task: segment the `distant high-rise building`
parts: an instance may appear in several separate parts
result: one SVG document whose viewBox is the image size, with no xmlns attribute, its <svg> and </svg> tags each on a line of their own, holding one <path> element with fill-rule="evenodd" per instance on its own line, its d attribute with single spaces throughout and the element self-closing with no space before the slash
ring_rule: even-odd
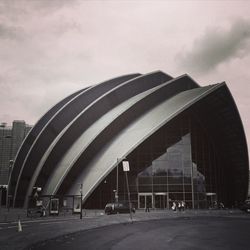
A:
<svg viewBox="0 0 250 250">
<path fill-rule="evenodd" d="M 7 123 L 2 122 L 1 124 L 0 122 L 0 185 L 7 185 L 10 172 L 10 168 L 11 160 L 14 160 L 18 150 L 27 134 L 32 127 L 32 126 L 26 124 L 25 121 L 24 121 L 17 120 L 13 121 L 12 126 L 7 126 Z"/>
</svg>

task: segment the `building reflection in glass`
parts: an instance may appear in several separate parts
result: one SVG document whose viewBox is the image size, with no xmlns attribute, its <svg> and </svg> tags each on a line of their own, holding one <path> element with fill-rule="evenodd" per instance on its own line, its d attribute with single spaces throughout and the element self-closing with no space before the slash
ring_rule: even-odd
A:
<svg viewBox="0 0 250 250">
<path fill-rule="evenodd" d="M 191 135 L 188 133 L 172 146 L 167 149 L 166 153 L 165 153 L 153 161 L 151 166 L 142 171 L 138 175 L 139 206 L 139 208 L 144 208 L 147 201 L 145 200 L 149 199 L 153 208 L 169 208 L 173 201 L 185 201 L 187 207 L 202 207 L 206 206 L 206 197 L 205 178 L 203 174 L 197 170 L 197 165 L 192 161 L 191 146 Z"/>
</svg>

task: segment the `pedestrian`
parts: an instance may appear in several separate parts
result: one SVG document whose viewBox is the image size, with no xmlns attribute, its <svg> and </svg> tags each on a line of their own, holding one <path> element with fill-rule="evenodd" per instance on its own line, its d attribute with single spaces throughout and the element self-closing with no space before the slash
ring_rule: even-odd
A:
<svg viewBox="0 0 250 250">
<path fill-rule="evenodd" d="M 178 211 L 181 211 L 181 202 L 178 202 Z"/>
<path fill-rule="evenodd" d="M 146 206 L 145 212 L 150 212 L 150 207 L 148 202 L 147 201 Z"/>
<path fill-rule="evenodd" d="M 185 202 L 183 201 L 181 201 L 181 209 L 184 213 L 185 209 Z"/>
<path fill-rule="evenodd" d="M 225 208 L 223 203 L 221 201 L 219 204 L 219 209 L 224 209 Z"/>
<path fill-rule="evenodd" d="M 171 208 L 172 208 L 173 211 L 176 212 L 176 206 L 177 208 L 176 203 L 175 201 L 174 201 Z"/>
</svg>

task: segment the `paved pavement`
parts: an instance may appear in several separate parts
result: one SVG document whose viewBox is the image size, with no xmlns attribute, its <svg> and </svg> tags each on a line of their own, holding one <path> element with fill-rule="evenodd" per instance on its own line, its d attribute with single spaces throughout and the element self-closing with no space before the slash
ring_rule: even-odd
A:
<svg viewBox="0 0 250 250">
<path fill-rule="evenodd" d="M 61 214 L 58 216 L 47 216 L 47 217 L 31 219 L 26 217 L 26 211 L 13 209 L 14 210 L 7 211 L 1 210 L 0 229 L 0 249 L 3 250 L 22 249 L 38 242 L 79 231 L 101 227 L 113 224 L 124 223 L 126 224 L 138 221 L 145 221 L 157 219 L 163 219 L 184 217 L 197 216 L 213 216 L 232 217 L 248 219 L 250 220 L 250 215 L 238 210 L 187 210 L 184 212 L 174 212 L 166 210 L 150 211 L 148 214 L 143 211 L 136 211 L 131 221 L 129 214 L 104 215 L 102 210 L 85 210 L 84 215 L 82 220 L 80 220 L 79 215 L 65 214 Z M 22 231 L 18 232 L 21 224 Z M 20 218 L 20 223 L 18 226 L 18 218 Z"/>
<path fill-rule="evenodd" d="M 148 218 L 166 215 L 167 216 L 175 216 L 196 215 L 198 216 L 203 215 L 201 216 L 207 215 L 241 215 L 246 213 L 236 209 L 229 209 L 227 210 L 187 210 L 183 213 L 184 212 L 175 212 L 168 210 L 152 210 L 148 213 L 145 213 L 144 210 L 137 210 L 136 216 L 138 214 L 143 215 L 147 215 L 142 217 Z M 18 222 L 19 218 L 22 221 L 39 220 L 43 219 L 45 220 L 49 218 L 79 218 L 79 214 L 72 214 L 72 212 L 62 212 L 57 216 L 49 216 L 47 215 L 44 217 L 31 218 L 27 217 L 27 210 L 23 209 L 14 209 L 12 208 L 8 210 L 5 208 L 0 208 L 0 223 L 7 222 Z M 99 216 L 103 215 L 104 211 L 102 210 L 83 210 L 83 217 L 88 217 Z"/>
<path fill-rule="evenodd" d="M 59 216 L 48 216 L 48 214 L 43 218 L 39 218 L 32 217 L 34 218 L 27 217 L 27 210 L 25 209 L 16 209 L 11 208 L 8 210 L 5 208 L 1 208 L 0 211 L 0 223 L 3 222 L 11 222 L 18 221 L 19 219 L 22 221 L 32 220 L 39 219 L 45 219 L 49 217 L 51 218 L 55 217 L 60 218 L 67 218 L 71 217 L 75 218 L 80 216 L 77 214 L 72 214 L 72 211 L 68 211 L 68 212 L 65 211 L 60 213 Z M 83 210 L 83 216 L 93 216 L 99 215 L 104 212 L 100 210 L 99 210 Z"/>
</svg>

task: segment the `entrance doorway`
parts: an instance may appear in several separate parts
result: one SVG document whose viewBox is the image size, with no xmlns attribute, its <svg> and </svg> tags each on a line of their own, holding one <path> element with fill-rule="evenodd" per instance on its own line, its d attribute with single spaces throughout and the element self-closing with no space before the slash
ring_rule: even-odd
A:
<svg viewBox="0 0 250 250">
<path fill-rule="evenodd" d="M 146 207 L 150 208 L 161 209 L 169 209 L 169 197 L 168 193 L 162 192 L 158 192 L 160 193 L 139 193 L 138 196 L 138 209 L 146 209 Z"/>
<path fill-rule="evenodd" d="M 210 208 L 217 208 L 218 204 L 217 203 L 217 194 L 215 193 L 206 193 L 207 201 L 207 207 Z"/>
<path fill-rule="evenodd" d="M 152 193 L 139 193 L 138 196 L 138 208 L 141 209 L 146 209 L 146 207 L 149 208 L 153 208 L 153 198 L 152 200 L 153 196 Z"/>
<path fill-rule="evenodd" d="M 169 209 L 169 200 L 168 193 L 154 193 L 154 204 L 156 209 Z"/>
</svg>

